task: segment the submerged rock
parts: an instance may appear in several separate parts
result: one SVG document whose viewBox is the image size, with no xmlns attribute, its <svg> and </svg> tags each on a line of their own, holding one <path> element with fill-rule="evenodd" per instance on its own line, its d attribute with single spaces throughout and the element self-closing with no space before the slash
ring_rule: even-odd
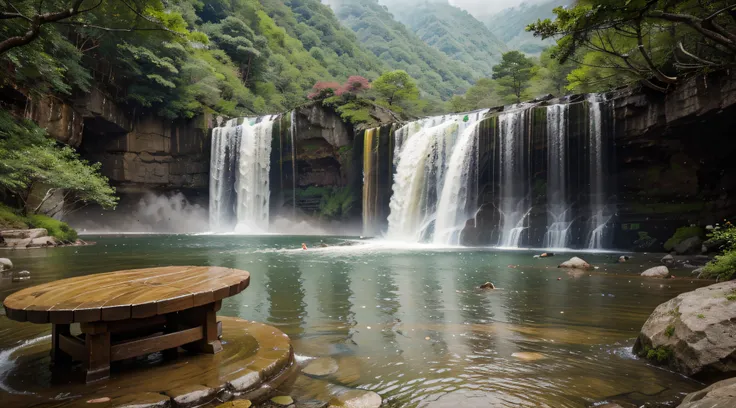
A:
<svg viewBox="0 0 736 408">
<path fill-rule="evenodd" d="M 680 372 L 690 376 L 699 375 L 700 377 L 732 375 L 736 375 L 736 327 L 733 323 L 736 319 L 736 280 L 713 285 L 682 294 L 675 298 L 658 306 L 648 319 L 642 328 L 634 347 L 634 352 L 640 355 L 655 358 Z"/>
<path fill-rule="evenodd" d="M 329 401 L 329 407 L 361 408 L 379 408 L 382 403 L 382 399 L 379 394 L 371 391 L 352 389 L 338 394 Z"/>
<path fill-rule="evenodd" d="M 252 405 L 251 401 L 247 400 L 233 400 L 235 401 L 230 401 L 223 404 L 218 405 L 216 408 L 250 408 Z"/>
<path fill-rule="evenodd" d="M 619 264 L 620 263 L 624 263 L 627 262 L 630 258 L 631 257 L 621 255 L 618 259 Z"/>
<path fill-rule="evenodd" d="M 593 267 L 589 263 L 578 257 L 574 257 L 564 262 L 557 267 L 562 268 L 585 269 L 590 269 Z"/>
<path fill-rule="evenodd" d="M 496 288 L 494 284 L 490 282 L 486 282 L 480 286 L 480 289 L 488 290 L 492 290 L 496 289 Z"/>
<path fill-rule="evenodd" d="M 718 382 L 702 390 L 687 395 L 677 408 L 725 408 L 736 407 L 736 377 L 730 379 Z"/>
<path fill-rule="evenodd" d="M 324 358 L 318 358 L 308 363 L 306 367 L 302 371 L 303 373 L 309 375 L 319 377 L 327 376 L 335 373 L 338 371 L 339 367 L 337 363 L 333 358 L 326 357 Z"/>
<path fill-rule="evenodd" d="M 288 406 L 293 404 L 294 400 L 289 396 L 277 396 L 270 399 L 270 401 L 274 404 L 278 406 Z"/>
<path fill-rule="evenodd" d="M 12 277 L 12 281 L 14 282 L 18 282 L 30 279 L 32 274 L 28 271 L 24 270 L 25 271 L 19 271 L 13 272 Z"/>
<path fill-rule="evenodd" d="M 644 277 L 661 278 L 667 278 L 670 274 L 669 269 L 665 266 L 659 266 L 648 269 L 640 274 Z"/>
<path fill-rule="evenodd" d="M 518 352 L 511 354 L 513 355 L 511 356 L 524 361 L 535 361 L 545 359 L 546 357 L 545 355 L 537 352 Z"/>
<path fill-rule="evenodd" d="M 0 272 L 7 270 L 9 270 L 13 268 L 13 264 L 11 260 L 7 258 L 0 258 Z"/>
</svg>

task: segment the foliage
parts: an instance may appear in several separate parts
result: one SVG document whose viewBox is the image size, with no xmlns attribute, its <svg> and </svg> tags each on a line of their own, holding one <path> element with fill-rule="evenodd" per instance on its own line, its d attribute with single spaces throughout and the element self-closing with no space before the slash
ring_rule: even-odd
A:
<svg viewBox="0 0 736 408">
<path fill-rule="evenodd" d="M 668 325 L 666 328 L 664 333 L 667 338 L 668 336 L 668 338 L 673 336 L 675 332 L 675 326 L 673 325 Z"/>
<path fill-rule="evenodd" d="M 695 226 L 689 226 L 687 227 L 682 227 L 678 228 L 671 238 L 670 238 L 665 242 L 664 247 L 665 251 L 670 251 L 674 249 L 678 244 L 687 239 L 694 237 L 703 237 L 703 229 L 699 227 Z"/>
<path fill-rule="evenodd" d="M 78 236 L 77 232 L 67 224 L 63 222 L 41 214 L 36 214 L 28 216 L 28 223 L 31 228 L 43 228 L 48 231 L 49 235 L 63 242 L 73 242 L 77 240 Z"/>
<path fill-rule="evenodd" d="M 541 18 L 545 19 L 554 17 L 553 9 L 557 6 L 567 6 L 573 3 L 573 0 L 548 0 L 544 2 L 540 1 L 528 2 L 522 1 L 517 7 L 511 7 L 481 19 L 494 35 L 506 44 L 509 48 L 518 50 L 528 55 L 537 55 L 546 48 L 555 44 L 554 39 L 541 39 L 528 32 L 524 29 L 526 25 Z"/>
<path fill-rule="evenodd" d="M 690 0 L 657 1 L 637 0 L 622 2 L 618 0 L 587 0 L 578 2 L 572 7 L 559 7 L 553 10 L 557 19 L 541 19 L 526 28 L 541 38 L 560 37 L 558 57 L 561 62 L 571 59 L 581 63 L 581 67 L 573 72 L 574 83 L 586 84 L 615 77 L 618 83 L 640 81 L 651 88 L 663 91 L 677 82 L 682 75 L 733 67 L 736 60 L 736 21 L 733 17 L 736 12 L 736 4 L 729 0 L 698 1 Z"/>
<path fill-rule="evenodd" d="M 499 94 L 497 89 L 499 85 L 493 80 L 488 78 L 484 78 L 479 80 L 463 95 L 457 95 L 452 98 L 450 102 L 451 109 L 455 112 L 461 112 L 503 105 L 503 99 Z"/>
<path fill-rule="evenodd" d="M 505 43 L 497 38 L 486 26 L 475 18 L 468 12 L 446 2 L 428 2 L 424 0 L 404 0 L 384 3 L 397 20 L 405 25 L 410 29 L 426 43 L 460 64 L 475 77 L 490 77 L 492 73 L 491 67 L 499 62 L 502 53 L 508 51 Z"/>
<path fill-rule="evenodd" d="M 345 219 L 349 216 L 355 202 L 355 197 L 351 190 L 347 188 L 335 188 L 328 194 L 324 195 L 320 204 L 320 215 L 325 218 L 335 220 Z"/>
<path fill-rule="evenodd" d="M 308 99 L 313 100 L 320 100 L 325 99 L 331 97 L 335 95 L 336 91 L 342 87 L 338 82 L 331 82 L 319 81 L 312 87 L 312 92 L 308 95 Z"/>
<path fill-rule="evenodd" d="M 554 56 L 558 51 L 558 47 L 549 47 L 542 52 L 539 61 L 539 67 L 535 70 L 533 78 L 531 80 L 530 93 L 534 96 L 551 94 L 555 96 L 561 96 L 569 93 L 568 84 L 569 86 L 568 77 L 577 66 L 569 60 L 564 63 L 560 63 Z"/>
<path fill-rule="evenodd" d="M 736 228 L 731 222 L 726 220 L 723 226 L 719 225 L 712 229 L 708 237 L 710 241 L 712 241 L 721 243 L 722 249 L 727 250 L 731 250 L 736 249 Z"/>
<path fill-rule="evenodd" d="M 372 86 L 378 97 L 388 105 L 388 107 L 398 112 L 402 111 L 419 98 L 419 91 L 413 78 L 405 71 L 400 70 L 385 73 L 373 82 Z"/>
<path fill-rule="evenodd" d="M 673 353 L 671 349 L 665 346 L 662 346 L 654 348 L 646 347 L 641 355 L 647 358 L 648 360 L 656 362 L 661 364 L 669 362 L 673 357 Z"/>
<path fill-rule="evenodd" d="M 373 53 L 384 65 L 393 70 L 403 70 L 416 79 L 418 88 L 424 93 L 444 99 L 449 99 L 455 94 L 468 88 L 475 75 L 462 64 L 430 46 L 399 22 L 376 0 L 331 0 L 330 3 L 340 21 L 355 32 L 360 43 Z"/>
<path fill-rule="evenodd" d="M 367 79 L 361 76 L 354 76 L 349 77 L 347 81 L 334 93 L 339 96 L 346 95 L 358 95 L 363 93 L 372 88 Z"/>
<path fill-rule="evenodd" d="M 7 229 L 24 229 L 28 228 L 27 219 L 21 215 L 16 211 L 0 203 L 0 230 Z"/>
<path fill-rule="evenodd" d="M 641 250 L 647 250 L 653 247 L 653 245 L 657 242 L 656 238 L 652 237 L 645 231 L 638 231 L 638 239 L 634 243 L 635 248 Z"/>
<path fill-rule="evenodd" d="M 43 186 L 47 189 L 43 200 L 32 212 L 38 211 L 46 199 L 57 190 L 63 190 L 66 197 L 73 201 L 86 203 L 95 202 L 106 208 L 114 207 L 117 202 L 114 189 L 109 186 L 107 178 L 99 174 L 100 164 L 91 165 L 85 161 L 81 160 L 76 152 L 68 146 L 59 147 L 54 140 L 47 137 L 45 131 L 30 121 L 16 119 L 6 111 L 0 110 L 0 189 L 10 192 L 25 205 L 34 186 Z"/>
<path fill-rule="evenodd" d="M 509 101 L 516 102 L 520 102 L 534 74 L 532 70 L 535 62 L 518 51 L 511 51 L 503 54 L 501 63 L 493 67 L 493 79 L 498 80 L 499 93 Z"/>
<path fill-rule="evenodd" d="M 717 256 L 704 267 L 701 277 L 707 279 L 716 279 L 719 281 L 727 281 L 736 278 L 736 227 L 729 221 L 725 221 L 724 225 L 718 225 L 712 230 L 708 236 L 710 242 L 717 242 L 721 244 L 721 249 L 725 252 L 721 255 Z"/>
</svg>

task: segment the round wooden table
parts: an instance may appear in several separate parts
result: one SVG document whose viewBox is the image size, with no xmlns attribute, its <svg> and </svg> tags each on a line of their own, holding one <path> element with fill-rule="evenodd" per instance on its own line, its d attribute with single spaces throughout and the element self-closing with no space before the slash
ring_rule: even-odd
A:
<svg viewBox="0 0 736 408">
<path fill-rule="evenodd" d="M 7 316 L 15 321 L 52 324 L 52 354 L 55 364 L 69 364 L 73 361 L 82 361 L 86 382 L 109 378 L 110 362 L 127 359 L 160 351 L 172 356 L 178 354 L 178 347 L 213 354 L 222 350 L 220 339 L 221 327 L 216 320 L 216 312 L 220 310 L 222 299 L 238 294 L 249 285 L 249 272 L 219 267 L 176 266 L 122 271 L 77 277 L 44 284 L 25 289 L 8 296 L 3 303 Z M 70 332 L 71 323 L 80 323 L 81 335 L 73 336 Z"/>
</svg>

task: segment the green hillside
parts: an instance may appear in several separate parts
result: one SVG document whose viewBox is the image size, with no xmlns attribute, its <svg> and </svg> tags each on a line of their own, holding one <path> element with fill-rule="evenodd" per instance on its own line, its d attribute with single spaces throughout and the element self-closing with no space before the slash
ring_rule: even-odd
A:
<svg viewBox="0 0 736 408">
<path fill-rule="evenodd" d="M 419 87 L 424 93 L 447 100 L 455 94 L 464 92 L 479 75 L 462 62 L 453 59 L 429 45 L 401 23 L 395 20 L 390 12 L 376 0 L 330 0 L 330 4 L 339 20 L 355 32 L 362 45 L 371 51 L 390 68 L 404 70 L 417 80 Z"/>
<path fill-rule="evenodd" d="M 509 8 L 497 13 L 481 19 L 495 36 L 505 43 L 509 49 L 516 49 L 530 55 L 538 55 L 546 48 L 555 44 L 554 39 L 543 40 L 534 36 L 525 30 L 527 25 L 537 21 L 537 19 L 554 19 L 553 9 L 559 5 L 570 4 L 571 0 L 552 0 L 547 2 L 536 4 L 523 3 L 517 7 Z"/>
<path fill-rule="evenodd" d="M 434 1 L 420 0 L 397 2 L 391 2 L 384 0 L 389 11 L 401 22 L 411 29 L 425 42 L 454 60 L 462 63 L 468 69 L 475 73 L 480 77 L 487 77 L 492 75 L 492 66 L 499 62 L 501 54 L 507 50 L 506 44 L 500 40 L 482 23 L 466 11 L 449 4 L 447 0 L 438 0 Z"/>
</svg>

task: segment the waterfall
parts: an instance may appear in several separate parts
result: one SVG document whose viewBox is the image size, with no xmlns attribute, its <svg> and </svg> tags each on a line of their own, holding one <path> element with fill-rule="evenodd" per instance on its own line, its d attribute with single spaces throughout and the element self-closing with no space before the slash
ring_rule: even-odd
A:
<svg viewBox="0 0 736 408">
<path fill-rule="evenodd" d="M 380 128 L 369 129 L 364 131 L 363 170 L 363 236 L 373 236 L 375 233 L 376 215 L 377 205 L 376 201 L 377 193 L 377 176 L 375 172 L 375 166 L 377 159 L 375 149 L 376 136 L 380 130 Z"/>
<path fill-rule="evenodd" d="M 498 206 L 501 217 L 501 228 L 500 247 L 517 248 L 521 245 L 522 234 L 528 227 L 528 217 L 532 209 L 530 201 L 530 156 L 527 151 L 530 147 L 531 130 L 529 123 L 531 117 L 530 110 L 526 105 L 512 105 L 509 112 L 501 114 L 499 118 L 499 140 L 498 165 L 500 172 L 500 193 Z"/>
<path fill-rule="evenodd" d="M 478 179 L 478 136 L 479 120 L 487 111 L 476 112 L 473 122 L 463 131 L 457 141 L 450 159 L 438 206 L 435 226 L 434 243 L 439 244 L 460 245 L 460 235 L 468 219 L 472 218 L 477 209 Z"/>
<path fill-rule="evenodd" d="M 290 145 L 292 161 L 291 160 L 292 170 L 292 213 L 292 217 L 295 221 L 296 217 L 297 202 L 296 199 L 296 192 L 298 183 L 297 176 L 296 148 L 295 140 L 297 133 L 296 110 L 292 110 L 290 118 Z"/>
<path fill-rule="evenodd" d="M 438 202 L 446 186 L 445 182 L 448 169 L 463 165 L 460 158 L 456 159 L 457 163 L 448 167 L 448 162 L 456 145 L 456 141 L 469 127 L 473 127 L 487 111 L 481 111 L 468 114 L 448 115 L 429 118 L 410 123 L 395 132 L 395 141 L 394 164 L 396 168 L 390 203 L 389 225 L 387 238 L 412 242 L 433 240 Z M 448 198 L 446 202 L 447 208 L 459 202 Z M 467 179 L 458 180 L 457 184 L 468 183 Z M 455 212 L 458 208 L 446 209 Z"/>
<path fill-rule="evenodd" d="M 612 216 L 606 214 L 606 191 L 604 181 L 604 157 L 602 111 L 603 100 L 597 95 L 588 95 L 589 123 L 589 175 L 590 203 L 589 238 L 587 247 L 590 249 L 601 249 L 604 245 L 604 235 L 607 224 L 610 220 Z"/>
<path fill-rule="evenodd" d="M 567 178 L 568 174 L 567 162 L 568 142 L 568 119 L 569 105 L 566 104 L 547 106 L 546 118 L 547 126 L 547 228 L 543 245 L 547 248 L 566 248 L 569 243 L 569 233 L 572 222 L 570 215 L 572 204 L 567 202 L 568 194 Z"/>
<path fill-rule="evenodd" d="M 213 129 L 210 177 L 210 229 L 216 232 L 262 233 L 268 231 L 270 194 L 270 159 L 273 125 L 277 115 L 258 118 L 245 118 L 240 125 L 238 119 L 229 120 L 223 127 Z"/>
<path fill-rule="evenodd" d="M 235 185 L 236 173 L 235 169 L 238 164 L 240 135 L 238 129 L 237 119 L 233 119 L 226 122 L 225 126 L 216 128 L 212 132 L 210 171 L 210 181 L 209 186 L 210 192 L 209 217 L 210 229 L 215 232 L 221 232 L 231 230 L 236 220 L 235 215 Z"/>
</svg>

